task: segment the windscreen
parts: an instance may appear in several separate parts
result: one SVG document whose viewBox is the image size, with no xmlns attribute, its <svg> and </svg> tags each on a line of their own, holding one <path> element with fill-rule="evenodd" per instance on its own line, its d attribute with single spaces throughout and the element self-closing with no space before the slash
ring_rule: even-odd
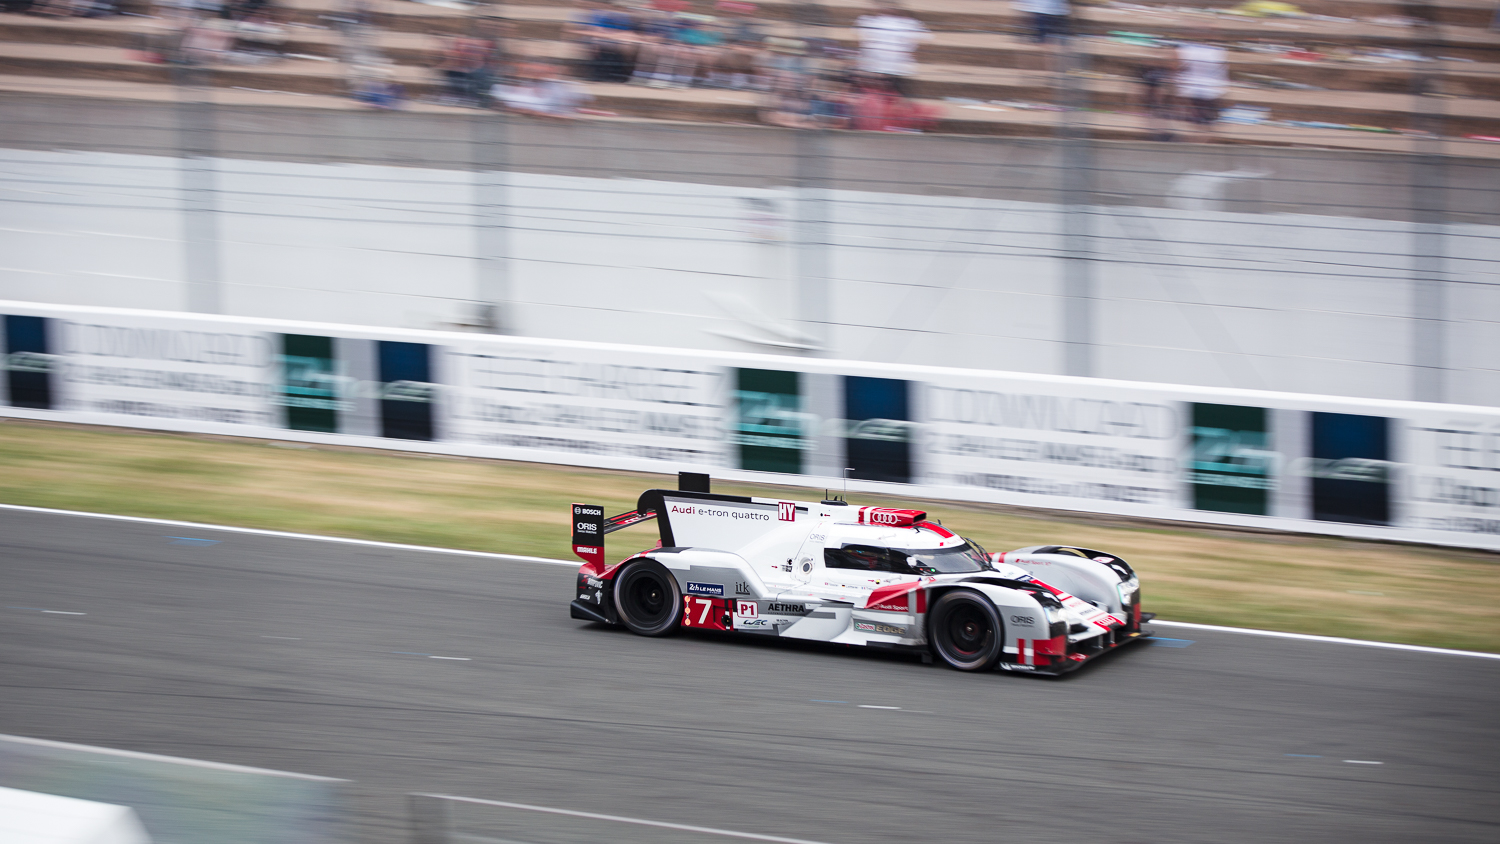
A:
<svg viewBox="0 0 1500 844">
<path fill-rule="evenodd" d="M 988 560 L 984 552 L 971 543 L 967 542 L 963 545 L 947 549 L 939 549 L 928 551 L 920 551 L 906 550 L 911 568 L 921 574 L 959 573 L 980 572 L 989 569 Z"/>
</svg>

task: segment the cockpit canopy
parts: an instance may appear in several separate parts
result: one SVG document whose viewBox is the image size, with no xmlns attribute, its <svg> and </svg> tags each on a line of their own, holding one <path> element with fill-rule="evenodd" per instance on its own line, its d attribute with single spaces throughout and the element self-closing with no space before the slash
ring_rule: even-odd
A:
<svg viewBox="0 0 1500 844">
<path fill-rule="evenodd" d="M 990 556 L 975 543 L 966 540 L 959 544 L 944 548 L 891 548 L 865 544 L 847 543 L 838 548 L 824 548 L 824 564 L 826 568 L 917 575 L 982 572 L 990 568 Z"/>
</svg>

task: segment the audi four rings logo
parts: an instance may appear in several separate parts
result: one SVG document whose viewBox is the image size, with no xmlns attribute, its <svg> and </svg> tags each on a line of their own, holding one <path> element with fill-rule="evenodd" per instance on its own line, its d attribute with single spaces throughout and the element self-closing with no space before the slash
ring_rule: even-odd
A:
<svg viewBox="0 0 1500 844">
<path fill-rule="evenodd" d="M 779 521 L 795 521 L 795 516 L 796 506 L 794 502 L 778 502 L 779 512 Z"/>
<path fill-rule="evenodd" d="M 901 519 L 897 514 L 878 510 L 874 510 L 869 515 L 869 521 L 873 524 L 895 524 Z"/>
</svg>

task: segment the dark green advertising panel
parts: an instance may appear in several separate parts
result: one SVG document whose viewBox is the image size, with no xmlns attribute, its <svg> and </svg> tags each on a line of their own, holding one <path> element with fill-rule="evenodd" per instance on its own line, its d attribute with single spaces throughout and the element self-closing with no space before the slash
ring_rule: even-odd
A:
<svg viewBox="0 0 1500 844">
<path fill-rule="evenodd" d="M 1274 489 L 1277 457 L 1272 450 L 1267 421 L 1268 414 L 1265 408 L 1194 403 L 1192 407 L 1191 454 L 1188 469 L 1188 480 L 1193 492 L 1193 508 L 1201 510 L 1262 515 L 1268 515 L 1269 490 Z"/>
<path fill-rule="evenodd" d="M 741 469 L 788 473 L 800 473 L 802 469 L 802 452 L 807 442 L 803 430 L 799 373 L 772 370 L 738 369 L 736 381 L 736 405 L 737 413 L 735 435 Z"/>
<path fill-rule="evenodd" d="M 337 432 L 339 400 L 332 338 L 322 336 L 282 334 L 282 369 L 281 400 L 286 412 L 285 423 L 288 429 L 321 432 Z"/>
</svg>

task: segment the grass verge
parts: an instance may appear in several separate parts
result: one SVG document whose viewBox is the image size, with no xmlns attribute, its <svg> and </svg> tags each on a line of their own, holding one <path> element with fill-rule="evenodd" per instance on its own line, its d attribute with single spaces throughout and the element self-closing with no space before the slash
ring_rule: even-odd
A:
<svg viewBox="0 0 1500 844">
<path fill-rule="evenodd" d="M 601 503 L 613 513 L 631 509 L 641 489 L 676 485 L 668 476 L 339 448 L 294 448 L 293 444 L 10 421 L 0 424 L 0 502 L 569 559 L 569 502 Z M 1148 609 L 1168 619 L 1500 652 L 1500 554 L 1297 535 L 1247 532 L 950 502 L 918 502 L 946 525 L 996 551 L 1053 541 L 1096 548 L 1121 555 L 1141 572 Z M 655 531 L 647 525 L 610 536 L 612 558 L 652 544 Z M 716 483 L 716 491 L 806 499 L 807 489 Z M 877 496 L 855 496 L 857 503 L 897 503 Z"/>
</svg>

